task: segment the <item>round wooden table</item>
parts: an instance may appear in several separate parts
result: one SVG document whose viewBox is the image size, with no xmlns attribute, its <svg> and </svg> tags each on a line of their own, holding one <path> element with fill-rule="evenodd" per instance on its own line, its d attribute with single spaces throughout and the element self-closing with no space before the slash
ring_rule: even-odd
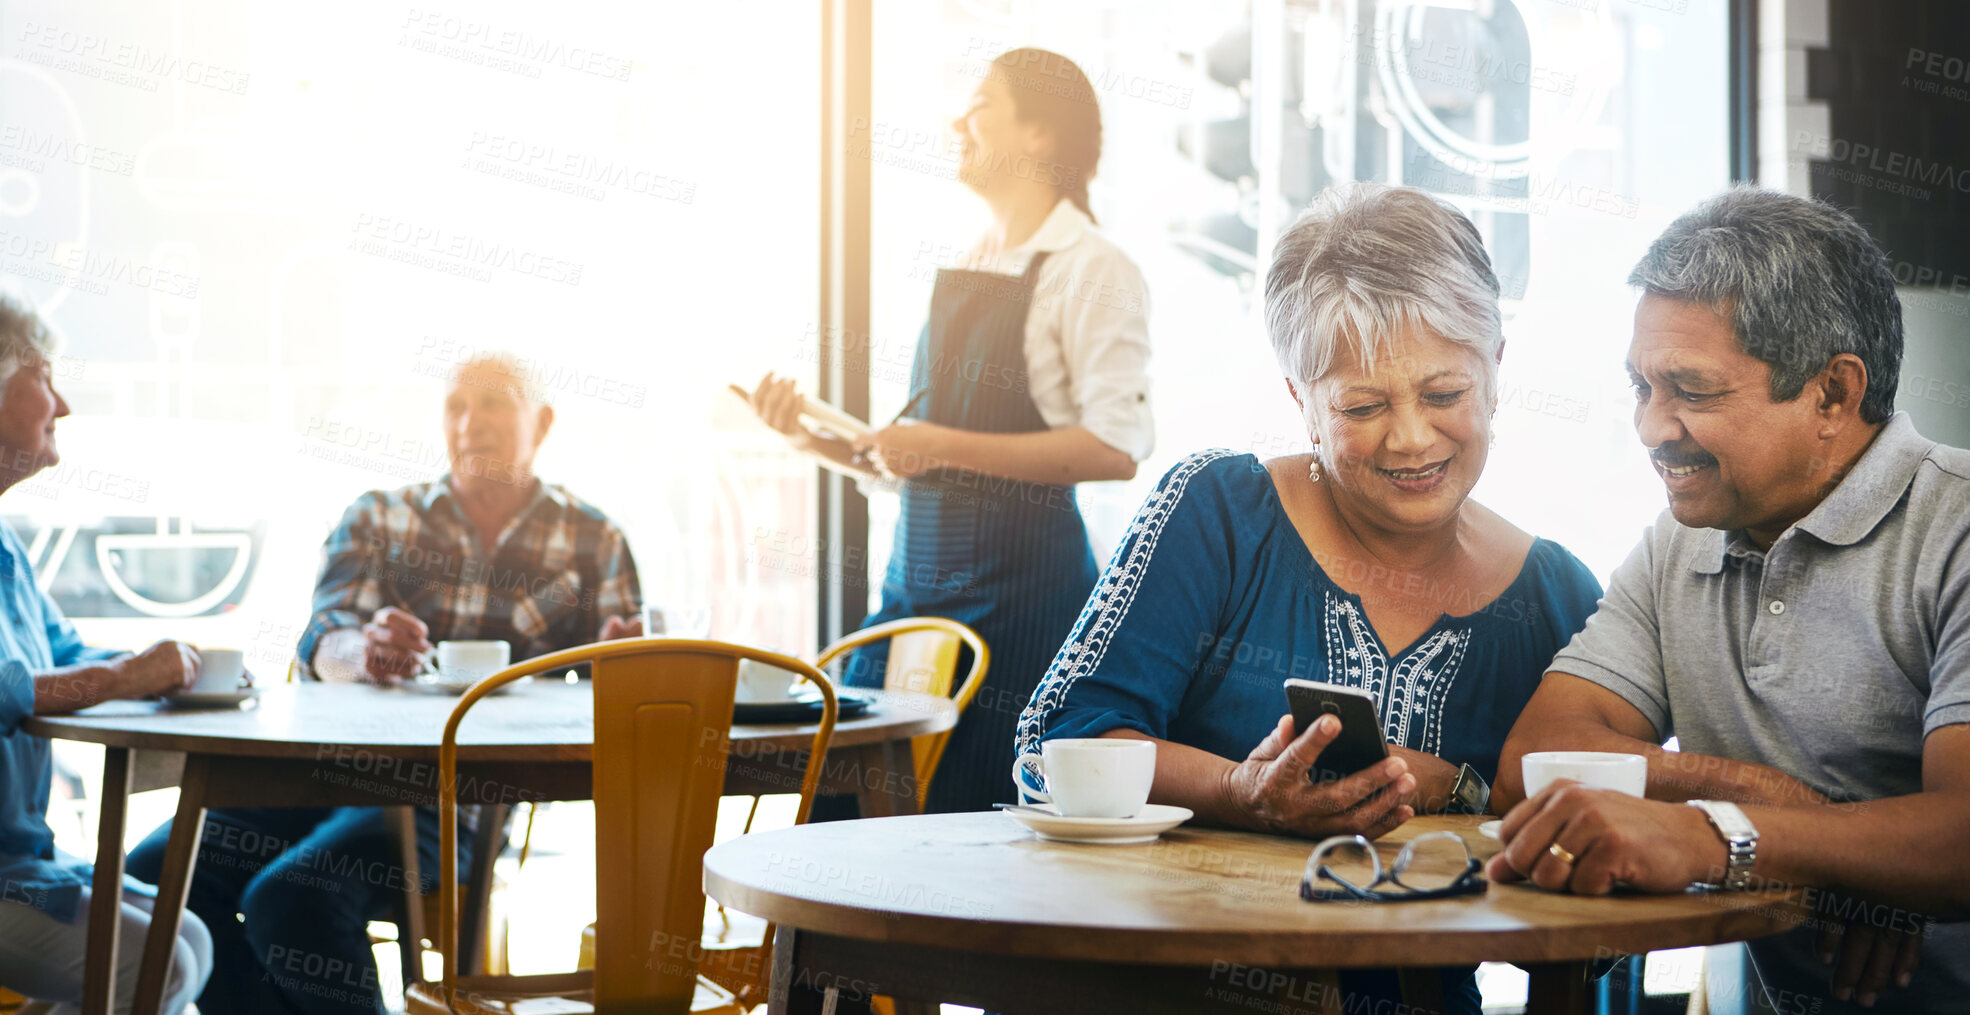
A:
<svg viewBox="0 0 1970 1015">
<path fill-rule="evenodd" d="M 772 1011 L 807 1010 L 832 987 L 847 1001 L 865 993 L 1027 1012 L 1268 1010 L 1347 1011 L 1332 970 L 1359 967 L 1425 967 L 1509 960 L 1531 973 L 1530 1012 L 1575 1012 L 1586 1003 L 1588 963 L 1626 953 L 1744 940 L 1796 927 L 1807 916 L 1795 892 L 1578 897 L 1521 885 L 1492 885 L 1484 895 L 1408 903 L 1308 903 L 1297 895 L 1311 841 L 1182 826 L 1152 843 L 1125 847 L 1044 842 L 1005 814 L 972 813 L 900 817 L 811 825 L 743 837 L 715 846 L 705 857 L 706 892 L 725 905 L 778 923 Z M 1410 837 L 1453 828 L 1481 860 L 1496 852 L 1499 843 L 1477 833 L 1478 817 L 1434 816 L 1414 819 L 1377 843 L 1387 861 Z M 1442 1011 L 1436 976 L 1402 976 L 1410 1006 Z"/>
<path fill-rule="evenodd" d="M 308 682 L 276 685 L 247 708 L 192 710 L 154 702 L 115 701 L 72 714 L 34 716 L 22 724 L 31 735 L 103 744 L 106 748 L 83 1012 L 108 1013 L 114 978 L 127 794 L 177 784 L 182 789 L 159 884 L 159 906 L 150 926 L 134 1011 L 156 1012 L 208 807 L 434 805 L 437 801 L 439 740 L 457 698 L 358 685 Z M 511 803 L 589 798 L 593 700 L 590 683 L 539 679 L 478 703 L 460 727 L 460 803 L 494 807 L 480 823 L 482 837 L 496 835 Z M 957 720 L 953 703 L 936 695 L 854 689 L 874 701 L 867 714 L 838 723 L 823 769 L 821 792 L 856 794 L 865 814 L 912 814 L 918 807 L 910 738 L 951 729 Z M 812 724 L 733 725 L 727 751 L 726 791 L 735 795 L 798 792 L 815 729 Z M 415 872 L 415 839 L 408 806 L 401 811 L 406 870 Z M 477 907 L 465 906 L 461 942 L 475 941 Z M 490 864 L 475 866 L 474 881 L 490 882 Z M 420 922 L 421 906 L 409 906 L 412 921 Z M 403 933 L 414 948 L 417 928 Z M 475 855 L 490 856 L 491 842 Z"/>
</svg>

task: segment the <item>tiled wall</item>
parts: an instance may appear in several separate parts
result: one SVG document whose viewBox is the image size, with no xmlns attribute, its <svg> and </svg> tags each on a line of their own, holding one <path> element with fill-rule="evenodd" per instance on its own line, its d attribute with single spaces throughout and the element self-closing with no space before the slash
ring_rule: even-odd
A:
<svg viewBox="0 0 1970 1015">
<path fill-rule="evenodd" d="M 1764 184 L 1818 197 L 1848 209 L 1866 225 L 1889 253 L 1904 304 L 1905 356 L 1898 402 L 1927 436 L 1960 446 L 1970 446 L 1970 3 L 1963 0 L 1762 0 L 1759 10 L 1759 177 Z"/>
<path fill-rule="evenodd" d="M 1827 0 L 1827 43 L 1805 49 L 1805 89 L 1808 100 L 1826 105 L 1830 142 L 1809 163 L 1812 194 L 1853 210 L 1909 272 L 1904 284 L 1919 287 L 1933 280 L 1970 279 L 1970 4 L 1954 0 Z"/>
</svg>

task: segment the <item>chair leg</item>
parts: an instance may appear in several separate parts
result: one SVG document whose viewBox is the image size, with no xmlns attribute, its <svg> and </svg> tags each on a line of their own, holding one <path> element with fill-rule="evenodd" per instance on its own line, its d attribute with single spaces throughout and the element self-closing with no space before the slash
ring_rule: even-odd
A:
<svg viewBox="0 0 1970 1015">
<path fill-rule="evenodd" d="M 460 930 L 458 966 L 465 975 L 482 975 L 485 971 L 488 905 L 497 854 L 505 838 L 505 827 L 511 811 L 510 804 L 479 804 L 478 825 L 474 834 L 474 850 L 468 874 L 469 881 L 458 916 Z"/>
<path fill-rule="evenodd" d="M 411 806 L 393 808 L 392 822 L 405 882 L 402 913 L 398 925 L 398 945 L 403 984 L 407 990 L 411 984 L 423 982 L 422 944 L 426 937 L 416 832 L 416 811 Z"/>
<path fill-rule="evenodd" d="M 763 797 L 756 795 L 752 797 L 748 814 L 741 832 L 742 836 L 750 833 L 758 812 Z M 725 928 L 730 929 L 730 920 L 723 903 L 714 901 L 716 909 Z M 770 926 L 767 945 L 770 947 Z"/>
</svg>

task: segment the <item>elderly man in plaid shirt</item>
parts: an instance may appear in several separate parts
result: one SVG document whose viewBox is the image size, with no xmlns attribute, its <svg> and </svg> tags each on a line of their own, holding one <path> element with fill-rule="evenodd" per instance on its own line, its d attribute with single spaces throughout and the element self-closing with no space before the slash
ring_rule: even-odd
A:
<svg viewBox="0 0 1970 1015">
<path fill-rule="evenodd" d="M 365 494 L 352 505 L 326 543 L 309 623 L 297 652 L 308 674 L 323 680 L 392 684 L 414 675 L 438 640 L 504 639 L 517 660 L 589 642 L 641 635 L 637 573 L 625 538 L 600 510 L 533 476 L 532 461 L 554 418 L 520 364 L 507 356 L 486 356 L 463 363 L 454 373 L 443 412 L 451 473 L 435 481 Z M 211 811 L 188 906 L 213 929 L 215 972 L 197 1003 L 203 1014 L 380 1012 L 385 1009 L 366 930 L 367 921 L 391 916 L 406 884 L 383 808 L 296 808 Z M 434 808 L 417 809 L 420 888 L 434 891 L 439 846 Z M 129 870 L 155 882 L 170 827 L 167 822 L 130 855 Z"/>
</svg>

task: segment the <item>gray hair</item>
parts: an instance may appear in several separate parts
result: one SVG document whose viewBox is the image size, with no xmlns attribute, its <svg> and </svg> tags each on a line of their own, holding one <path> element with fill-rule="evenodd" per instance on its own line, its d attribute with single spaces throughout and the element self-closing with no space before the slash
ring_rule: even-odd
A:
<svg viewBox="0 0 1970 1015">
<path fill-rule="evenodd" d="M 29 359 L 51 359 L 58 353 L 60 344 L 56 335 L 48 328 L 39 315 L 25 300 L 8 292 L 0 291 L 0 402 L 4 401 L 5 388 L 18 368 Z"/>
<path fill-rule="evenodd" d="M 1864 363 L 1867 377 L 1859 415 L 1867 423 L 1884 423 L 1893 413 L 1903 347 L 1901 309 L 1887 257 L 1864 228 L 1845 212 L 1814 200 L 1743 185 L 1712 198 L 1675 220 L 1653 243 L 1628 277 L 1628 283 L 1665 298 L 1706 306 L 1729 319 L 1741 349 L 1771 366 L 1770 395 L 1777 403 L 1795 399 L 1836 354 L 1853 353 Z"/>
<path fill-rule="evenodd" d="M 1391 338 L 1406 325 L 1419 324 L 1447 340 L 1478 354 L 1487 399 L 1495 396 L 1496 356 L 1503 340 L 1498 302 L 1500 286 L 1475 225 L 1453 206 L 1419 189 L 1368 183 L 1326 188 L 1279 240 L 1266 280 L 1265 307 L 1268 330 L 1281 371 L 1298 386 L 1310 385 L 1332 369 L 1340 344 L 1346 342 L 1364 363 L 1373 364 L 1386 353 Z"/>
<path fill-rule="evenodd" d="M 451 383 L 456 384 L 465 374 L 476 371 L 485 371 L 503 374 L 513 381 L 511 388 L 527 408 L 539 408 L 549 405 L 546 389 L 540 382 L 539 371 L 512 354 L 503 352 L 484 352 L 476 354 L 457 364 L 450 374 Z"/>
</svg>

